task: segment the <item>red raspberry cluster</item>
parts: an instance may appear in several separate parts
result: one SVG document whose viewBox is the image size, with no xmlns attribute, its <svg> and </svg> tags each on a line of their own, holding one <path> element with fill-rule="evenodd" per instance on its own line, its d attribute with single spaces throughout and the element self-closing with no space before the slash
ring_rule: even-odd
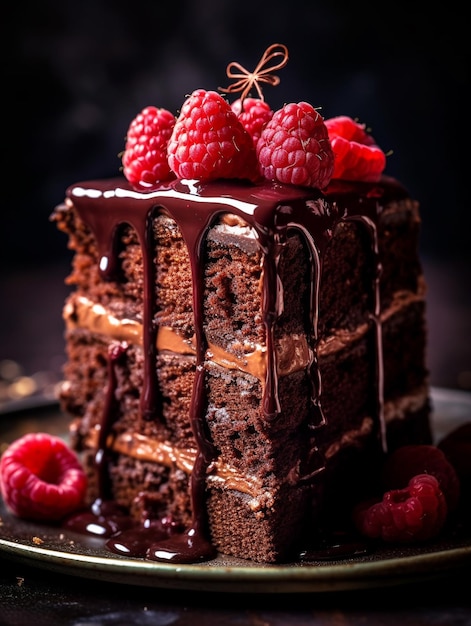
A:
<svg viewBox="0 0 471 626">
<path fill-rule="evenodd" d="M 0 490 L 6 506 L 18 517 L 39 521 L 58 521 L 83 506 L 87 487 L 87 478 L 77 457 L 62 439 L 43 433 L 29 433 L 15 441 L 5 450 L 0 461 Z"/>
<path fill-rule="evenodd" d="M 186 99 L 177 119 L 168 111 L 148 106 L 131 122 L 122 159 L 124 176 L 134 185 L 147 187 L 159 184 L 175 177 L 205 181 L 225 178 L 246 179 L 254 182 L 264 179 L 282 183 L 324 189 L 333 177 L 351 180 L 377 181 L 385 166 L 385 155 L 376 145 L 363 126 L 346 117 L 333 118 L 326 121 L 314 107 L 306 102 L 288 103 L 275 113 L 264 100 L 253 98 L 238 99 L 230 105 L 218 92 L 197 89 Z"/>
<path fill-rule="evenodd" d="M 375 539 L 381 539 L 386 542 L 407 543 L 423 541 L 430 539 L 438 534 L 443 527 L 447 517 L 447 508 L 446 501 L 438 481 L 432 474 L 421 474 L 413 477 L 405 488 L 387 491 L 380 502 L 364 503 L 360 504 L 354 511 L 354 521 L 361 532 L 368 537 Z"/>
<path fill-rule="evenodd" d="M 336 179 L 355 180 L 361 180 L 367 182 L 377 182 L 386 166 L 386 157 L 384 153 L 376 144 L 374 139 L 366 130 L 365 124 L 361 124 L 346 116 L 338 116 L 325 121 L 334 154 L 334 169 L 332 177 Z"/>
<path fill-rule="evenodd" d="M 266 124 L 257 143 L 256 149 L 261 172 L 265 179 L 284 183 L 303 186 L 325 188 L 328 184 L 332 176 L 334 164 L 334 157 L 328 136 L 327 128 L 321 115 L 309 104 L 305 102 L 287 104 L 274 114 L 273 118 Z"/>
<path fill-rule="evenodd" d="M 239 121 L 252 138 L 255 146 L 256 146 L 263 129 L 272 118 L 274 113 L 268 104 L 264 100 L 252 98 L 247 98 L 243 100 L 237 99 L 231 104 L 231 108 L 236 115 Z"/>
<path fill-rule="evenodd" d="M 256 175 L 256 158 L 252 138 L 239 121 L 226 100 L 216 92 L 200 89 L 193 92 L 183 105 L 167 147 L 169 166 L 178 178 L 205 180 L 225 178 L 243 178 L 253 179 Z"/>
<path fill-rule="evenodd" d="M 353 512 L 354 523 L 362 534 L 373 539 L 381 539 L 388 542 L 401 543 L 422 542 L 437 536 L 441 531 L 450 515 L 456 510 L 460 499 L 460 478 L 455 468 L 440 448 L 432 445 L 408 445 L 397 449 L 388 456 L 383 467 L 382 478 L 385 491 L 381 498 L 360 503 Z"/>
<path fill-rule="evenodd" d="M 163 181 L 170 178 L 172 174 L 167 159 L 167 147 L 175 122 L 174 116 L 167 110 L 149 106 L 144 109 L 131 123 L 128 129 L 125 148 L 122 159 L 124 176 L 134 185 L 151 186 L 157 181 Z"/>
</svg>

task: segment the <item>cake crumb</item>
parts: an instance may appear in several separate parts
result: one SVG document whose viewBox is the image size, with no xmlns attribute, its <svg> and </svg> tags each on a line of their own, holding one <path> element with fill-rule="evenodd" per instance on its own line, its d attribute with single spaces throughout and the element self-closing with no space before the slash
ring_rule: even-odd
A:
<svg viewBox="0 0 471 626">
<path fill-rule="evenodd" d="M 34 544 L 39 545 L 43 544 L 44 542 L 40 537 L 34 536 L 33 536 L 32 540 Z"/>
</svg>

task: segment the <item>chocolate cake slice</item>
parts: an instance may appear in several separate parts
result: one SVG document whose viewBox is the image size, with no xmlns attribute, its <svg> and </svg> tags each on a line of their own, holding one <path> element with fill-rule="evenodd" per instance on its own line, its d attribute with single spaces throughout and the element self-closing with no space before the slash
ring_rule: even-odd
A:
<svg viewBox="0 0 471 626">
<path fill-rule="evenodd" d="M 384 177 L 376 183 L 333 181 L 325 191 L 270 182 L 174 180 L 140 191 L 123 179 L 79 183 L 68 188 L 66 202 L 55 210 L 52 218 L 67 235 L 75 257 L 68 282 L 73 288 L 64 309 L 67 357 L 60 400 L 71 417 L 72 444 L 84 457 L 90 476 L 90 503 L 116 501 L 142 527 L 157 520 L 178 530 L 168 539 L 146 534 L 144 553 L 150 558 L 200 560 L 211 557 L 214 551 L 269 564 L 294 558 L 308 536 L 346 516 L 353 502 L 373 489 L 379 461 L 389 451 L 405 443 L 430 443 L 428 373 L 426 367 L 425 285 L 417 249 L 420 224 L 418 204 L 397 181 Z"/>
</svg>

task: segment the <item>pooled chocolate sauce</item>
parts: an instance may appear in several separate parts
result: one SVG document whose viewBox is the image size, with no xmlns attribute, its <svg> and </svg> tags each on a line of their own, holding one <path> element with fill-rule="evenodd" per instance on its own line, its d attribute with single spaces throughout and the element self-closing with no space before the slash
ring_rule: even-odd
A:
<svg viewBox="0 0 471 626">
<path fill-rule="evenodd" d="M 65 520 L 62 525 L 63 527 L 80 533 L 87 534 L 103 538 L 108 538 L 123 532 L 132 527 L 133 523 L 127 512 L 112 501 L 103 501 L 98 497 L 93 503 L 89 510 L 82 511 L 72 515 Z"/>
<path fill-rule="evenodd" d="M 305 240 L 312 264 L 308 337 L 311 357 L 309 366 L 312 386 L 312 414 L 309 425 L 314 432 L 326 425 L 322 409 L 322 384 L 317 358 L 319 295 L 323 255 L 338 223 L 343 220 L 356 220 L 363 224 L 370 239 L 376 265 L 374 280 L 371 319 L 376 348 L 376 387 L 378 428 L 383 447 L 385 430 L 382 413 L 382 352 L 379 312 L 379 282 L 380 278 L 376 226 L 378 214 L 385 194 L 392 184 L 339 184 L 324 195 L 315 190 L 270 183 L 255 185 L 232 181 L 218 181 L 207 184 L 177 180 L 152 190 L 138 191 L 121 178 L 73 185 L 67 192 L 81 218 L 91 230 L 96 240 L 100 261 L 100 269 L 104 280 L 120 280 L 118 249 L 119 226 L 126 223 L 136 231 L 142 250 L 144 273 L 143 346 L 144 356 L 144 380 L 141 398 L 141 420 L 159 419 L 160 398 L 156 375 L 156 341 L 154 283 L 154 263 L 155 243 L 153 239 L 152 220 L 160 212 L 172 218 L 178 226 L 188 249 L 193 281 L 193 307 L 196 343 L 196 370 L 190 408 L 190 420 L 197 447 L 197 456 L 190 478 L 192 517 L 191 527 L 180 532 L 154 526 L 147 520 L 140 529 L 128 528 L 113 509 L 107 514 L 109 491 L 103 477 L 106 441 L 113 423 L 113 408 L 115 384 L 114 361 L 125 357 L 125 345 L 110 353 L 109 385 L 101 425 L 96 461 L 100 494 L 92 510 L 68 520 L 68 527 L 109 537 L 108 546 L 114 552 L 174 563 L 196 562 L 214 558 L 216 549 L 210 544 L 206 506 L 206 476 L 208 467 L 215 458 L 215 451 L 206 429 L 205 356 L 207 347 L 204 330 L 203 309 L 204 246 L 207 232 L 221 214 L 230 213 L 241 217 L 256 230 L 258 244 L 263 254 L 263 272 L 262 315 L 266 331 L 267 365 L 263 399 L 263 411 L 267 420 L 275 420 L 280 411 L 274 331 L 280 308 L 279 279 L 277 265 L 284 244 L 291 229 L 299 230 Z M 324 468 L 321 461 L 313 472 L 312 467 L 298 480 L 305 480 Z M 117 531 L 108 535 L 109 527 Z M 396 195 L 400 188 L 393 184 Z"/>
</svg>

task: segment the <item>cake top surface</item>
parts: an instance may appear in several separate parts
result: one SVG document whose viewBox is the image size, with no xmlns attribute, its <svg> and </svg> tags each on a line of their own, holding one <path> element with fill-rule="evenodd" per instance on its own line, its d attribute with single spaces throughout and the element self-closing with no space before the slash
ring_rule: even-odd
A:
<svg viewBox="0 0 471 626">
<path fill-rule="evenodd" d="M 199 249 L 211 226 L 218 222 L 229 222 L 234 215 L 241 224 L 253 228 L 262 250 L 269 251 L 274 235 L 284 241 L 286 228 L 298 228 L 311 238 L 319 252 L 329 243 L 336 226 L 340 221 L 354 219 L 376 224 L 385 207 L 390 203 L 408 196 L 406 190 L 394 179 L 383 176 L 376 182 L 348 181 L 332 181 L 324 191 L 313 188 L 296 186 L 265 180 L 255 182 L 233 179 L 201 181 L 173 178 L 151 188 L 139 189 L 122 177 L 77 183 L 68 188 L 66 194 L 82 218 L 93 231 L 102 257 L 111 258 L 114 247 L 113 240 L 121 224 L 128 223 L 140 234 L 144 242 L 149 215 L 155 210 L 173 219 L 182 233 L 194 264 L 200 255 Z"/>
</svg>

